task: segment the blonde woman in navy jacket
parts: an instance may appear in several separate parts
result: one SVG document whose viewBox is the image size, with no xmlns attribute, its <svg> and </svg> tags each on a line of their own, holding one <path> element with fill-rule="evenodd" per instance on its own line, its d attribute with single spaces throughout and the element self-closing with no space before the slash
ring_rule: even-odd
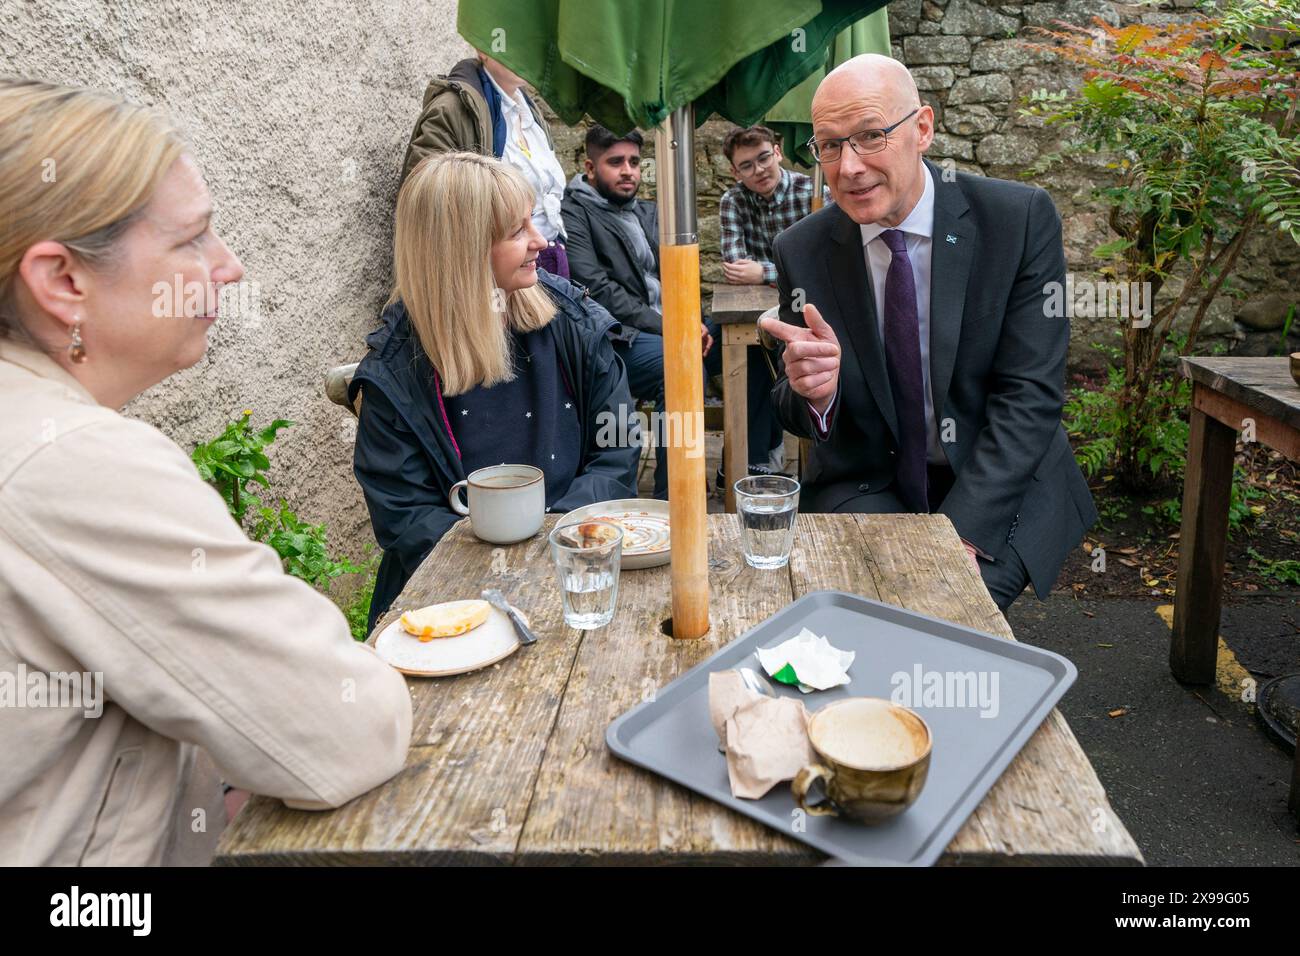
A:
<svg viewBox="0 0 1300 956">
<path fill-rule="evenodd" d="M 475 469 L 506 462 L 533 465 L 545 472 L 547 509 L 558 513 L 603 500 L 634 497 L 640 445 L 624 368 L 607 338 L 620 327 L 585 291 L 536 268 L 537 255 L 547 244 L 531 221 L 532 191 L 519 172 L 497 160 L 470 153 L 444 153 L 425 158 L 402 185 L 397 206 L 394 265 L 397 287 L 352 381 L 352 397 L 363 396 L 353 463 L 383 555 L 369 618 L 372 627 L 435 545 L 459 517 L 448 505 L 449 488 Z"/>
</svg>

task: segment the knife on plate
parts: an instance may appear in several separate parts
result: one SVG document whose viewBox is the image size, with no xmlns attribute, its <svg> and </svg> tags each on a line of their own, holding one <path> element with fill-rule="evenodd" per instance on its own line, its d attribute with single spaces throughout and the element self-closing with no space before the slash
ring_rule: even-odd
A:
<svg viewBox="0 0 1300 956">
<path fill-rule="evenodd" d="M 522 619 L 514 608 L 507 602 L 499 589 L 484 589 L 481 593 L 482 598 L 487 601 L 495 608 L 505 614 L 510 620 L 521 644 L 528 645 L 536 642 L 536 637 Z"/>
</svg>

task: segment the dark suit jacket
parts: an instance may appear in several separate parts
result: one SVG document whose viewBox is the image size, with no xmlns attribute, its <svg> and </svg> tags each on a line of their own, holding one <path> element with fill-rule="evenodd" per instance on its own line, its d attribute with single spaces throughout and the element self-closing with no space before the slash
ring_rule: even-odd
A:
<svg viewBox="0 0 1300 956">
<path fill-rule="evenodd" d="M 930 310 L 930 360 L 932 399 L 941 436 L 947 419 L 953 440 L 943 445 L 957 479 L 938 510 L 949 517 L 960 536 L 998 561 L 1016 549 L 1040 599 L 1051 589 L 1065 558 L 1098 517 L 1087 486 L 1061 424 L 1069 319 L 1046 316 L 1044 285 L 1066 279 L 1060 220 L 1049 196 L 1042 188 L 961 173 L 946 183 L 939 169 L 928 162 L 935 188 Z M 835 332 L 841 347 L 839 390 L 827 439 L 820 441 L 806 402 L 792 391 L 784 374 L 774 387 L 773 400 L 785 429 L 815 441 L 806 470 L 801 506 L 812 512 L 832 511 L 855 495 L 883 490 L 894 480 L 897 460 L 897 421 L 859 227 L 837 206 L 828 206 L 784 231 L 774 244 L 782 321 L 803 326 L 803 317 L 791 309 L 795 289 L 817 308 Z"/>
<path fill-rule="evenodd" d="M 561 209 L 566 233 L 566 252 L 573 281 L 587 288 L 592 297 L 622 324 L 638 330 L 662 335 L 662 316 L 649 305 L 649 291 L 627 236 L 615 215 L 585 194 L 570 187 L 566 189 Z M 648 239 L 658 269 L 658 240 L 657 207 L 655 203 L 639 199 L 633 210 Z"/>
</svg>

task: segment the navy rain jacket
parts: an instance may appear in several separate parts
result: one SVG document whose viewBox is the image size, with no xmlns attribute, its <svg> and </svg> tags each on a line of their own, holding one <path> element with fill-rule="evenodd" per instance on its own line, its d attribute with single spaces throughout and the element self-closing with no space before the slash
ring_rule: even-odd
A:
<svg viewBox="0 0 1300 956">
<path fill-rule="evenodd" d="M 349 397 L 363 396 L 354 454 L 354 472 L 363 491 L 377 541 L 384 550 L 367 624 L 371 630 L 436 543 L 461 518 L 448 505 L 449 488 L 466 477 L 450 432 L 442 401 L 441 382 L 409 323 L 406 309 L 399 301 L 384 310 L 381 327 L 367 337 L 368 353 L 359 365 L 349 388 Z M 579 471 L 566 494 L 550 508 L 559 513 L 600 501 L 634 497 L 640 451 L 639 436 L 634 424 L 623 424 L 635 412 L 624 368 L 606 336 L 622 331 L 618 323 L 582 289 L 561 278 L 539 270 L 539 281 L 558 307 L 551 324 L 564 380 L 573 395 L 584 427 Z M 602 412 L 610 413 L 628 444 L 600 448 L 595 440 L 603 422 Z M 510 436 L 502 435 L 503 451 L 508 454 Z"/>
</svg>

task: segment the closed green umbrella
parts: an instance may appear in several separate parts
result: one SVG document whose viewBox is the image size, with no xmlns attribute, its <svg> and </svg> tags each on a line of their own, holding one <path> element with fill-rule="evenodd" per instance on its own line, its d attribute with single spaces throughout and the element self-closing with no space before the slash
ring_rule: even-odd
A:
<svg viewBox="0 0 1300 956">
<path fill-rule="evenodd" d="M 534 0 L 461 0 L 458 15 L 458 31 L 474 47 L 492 56 L 529 81 L 566 124 L 577 125 L 584 113 L 616 132 L 658 126 L 672 110 L 693 104 L 698 125 L 713 112 L 740 125 L 753 125 L 794 86 L 825 65 L 827 47 L 843 29 L 886 4 L 881 0 Z"/>
<path fill-rule="evenodd" d="M 826 64 L 827 49 L 840 31 L 885 5 L 885 0 L 533 0 L 460 0 L 457 29 L 466 40 L 528 81 L 567 124 L 577 125 L 584 113 L 618 133 L 637 126 L 655 129 L 665 365 L 665 401 L 670 422 L 703 421 L 703 393 L 700 345 L 699 249 L 696 228 L 693 132 L 711 113 L 743 126 L 753 125 L 790 90 Z M 672 442 L 668 447 L 670 520 L 672 531 L 672 633 L 675 638 L 700 638 L 709 630 L 706 483 L 703 449 Z"/>
</svg>

